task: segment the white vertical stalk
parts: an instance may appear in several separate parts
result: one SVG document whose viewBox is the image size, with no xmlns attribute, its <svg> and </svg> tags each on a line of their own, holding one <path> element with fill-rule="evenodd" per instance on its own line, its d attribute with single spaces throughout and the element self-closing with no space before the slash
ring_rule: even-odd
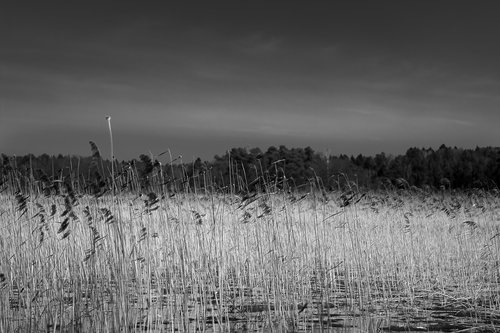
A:
<svg viewBox="0 0 500 333">
<path fill-rule="evenodd" d="M 110 138 L 111 154 L 111 170 L 112 184 L 111 182 L 113 199 L 114 202 L 115 191 L 115 187 L 114 168 L 114 151 L 113 140 L 111 122 L 111 116 L 106 116 L 106 120 L 108 121 L 108 125 Z"/>
</svg>

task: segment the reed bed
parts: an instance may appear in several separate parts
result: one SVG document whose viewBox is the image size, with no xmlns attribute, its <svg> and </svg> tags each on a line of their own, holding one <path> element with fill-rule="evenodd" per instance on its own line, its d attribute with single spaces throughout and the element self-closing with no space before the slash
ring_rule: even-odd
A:
<svg viewBox="0 0 500 333">
<path fill-rule="evenodd" d="M 349 332 L 364 319 L 371 318 L 362 331 L 405 330 L 449 331 L 458 330 L 490 332 L 500 329 L 500 201 L 497 194 L 478 191 L 469 193 L 427 193 L 415 190 L 383 192 L 326 192 L 312 185 L 308 191 L 268 191 L 248 193 L 205 191 L 201 194 L 144 192 L 97 196 L 74 193 L 70 187 L 58 196 L 6 191 L 0 196 L 0 332 L 64 332 L 275 331 L 342 330 Z M 361 318 L 354 324 L 347 319 Z"/>
</svg>

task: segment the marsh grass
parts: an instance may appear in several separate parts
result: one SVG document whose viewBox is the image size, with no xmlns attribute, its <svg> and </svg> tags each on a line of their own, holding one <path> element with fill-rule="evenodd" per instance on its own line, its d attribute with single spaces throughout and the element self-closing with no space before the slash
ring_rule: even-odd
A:
<svg viewBox="0 0 500 333">
<path fill-rule="evenodd" d="M 498 195 L 479 191 L 459 194 L 445 193 L 430 194 L 419 191 L 360 192 L 355 188 L 328 193 L 313 180 L 306 191 L 296 191 L 268 178 L 263 191 L 244 192 L 246 177 L 231 169 L 233 183 L 224 191 L 209 188 L 167 192 L 160 174 L 156 192 L 128 191 L 114 195 L 77 193 L 67 182 L 59 195 L 44 196 L 42 191 L 5 190 L 0 200 L 0 332 L 30 331 L 63 332 L 206 331 L 295 331 L 344 327 L 349 332 L 349 320 L 356 317 L 377 318 L 364 328 L 371 331 L 423 328 L 433 331 L 479 328 L 492 332 L 500 326 L 500 203 Z M 129 181 L 137 183 L 132 169 Z"/>
</svg>

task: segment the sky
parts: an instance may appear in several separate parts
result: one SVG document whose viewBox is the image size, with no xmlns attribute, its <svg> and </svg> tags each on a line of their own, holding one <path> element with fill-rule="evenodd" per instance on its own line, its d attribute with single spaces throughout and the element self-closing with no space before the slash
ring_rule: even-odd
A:
<svg viewBox="0 0 500 333">
<path fill-rule="evenodd" d="M 110 145 L 107 116 L 111 116 L 115 158 L 125 160 L 147 154 L 158 155 L 166 150 L 188 162 L 197 157 L 209 160 L 233 147 L 259 147 L 265 150 L 270 146 L 310 147 L 319 152 L 350 155 L 403 154 L 410 147 L 438 147 L 442 144 L 467 148 L 479 146 L 500 146 L 500 2 L 451 0 L 393 1 L 211 1 L 19 1 L 0 2 L 0 153 L 20 155 L 31 153 L 91 155 L 89 141 L 95 141 L 104 156 L 110 156 Z"/>
</svg>

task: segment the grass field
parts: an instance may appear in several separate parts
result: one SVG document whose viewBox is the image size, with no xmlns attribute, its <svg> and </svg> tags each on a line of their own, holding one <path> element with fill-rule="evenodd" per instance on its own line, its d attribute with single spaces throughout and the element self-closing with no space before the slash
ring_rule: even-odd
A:
<svg viewBox="0 0 500 333">
<path fill-rule="evenodd" d="M 76 194 L 70 190 L 58 196 L 4 191 L 0 198 L 0 332 L 43 332 L 228 331 L 271 331 L 284 332 L 320 330 L 334 332 L 423 331 L 494 332 L 500 330 L 500 200 L 499 194 L 480 191 L 427 193 L 419 190 L 376 192 L 325 193 L 312 187 L 308 192 L 281 191 L 241 195 L 206 192 L 202 194 L 121 194 L 98 197 Z"/>
</svg>

